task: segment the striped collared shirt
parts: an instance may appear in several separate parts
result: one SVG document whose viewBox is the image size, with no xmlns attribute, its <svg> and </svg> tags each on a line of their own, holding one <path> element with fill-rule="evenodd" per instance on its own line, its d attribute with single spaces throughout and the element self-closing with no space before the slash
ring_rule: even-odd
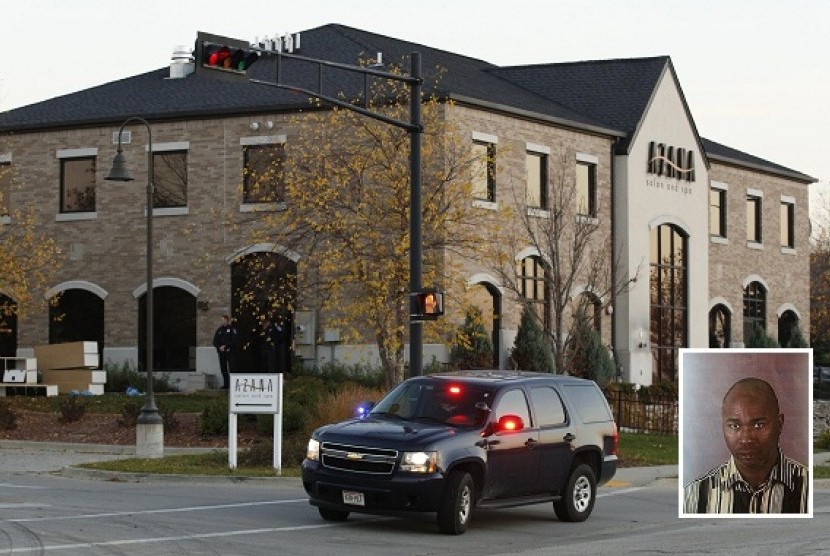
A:
<svg viewBox="0 0 830 556">
<path fill-rule="evenodd" d="M 779 451 L 778 461 L 772 469 L 768 478 L 759 488 L 753 489 L 741 476 L 732 457 L 725 463 L 685 487 L 684 498 L 684 513 L 723 513 L 727 514 L 748 513 L 808 513 L 809 471 L 807 467 L 785 456 Z"/>
</svg>

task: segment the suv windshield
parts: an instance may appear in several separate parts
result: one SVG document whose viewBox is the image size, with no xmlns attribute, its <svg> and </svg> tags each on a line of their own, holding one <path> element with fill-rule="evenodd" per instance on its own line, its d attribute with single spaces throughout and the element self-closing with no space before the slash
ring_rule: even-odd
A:
<svg viewBox="0 0 830 556">
<path fill-rule="evenodd" d="M 483 406 L 476 406 L 483 402 L 488 409 L 492 404 L 492 389 L 482 386 L 448 380 L 406 380 L 384 397 L 371 411 L 372 415 L 391 415 L 410 420 L 428 420 L 454 426 L 480 426 L 484 424 L 488 413 Z"/>
</svg>

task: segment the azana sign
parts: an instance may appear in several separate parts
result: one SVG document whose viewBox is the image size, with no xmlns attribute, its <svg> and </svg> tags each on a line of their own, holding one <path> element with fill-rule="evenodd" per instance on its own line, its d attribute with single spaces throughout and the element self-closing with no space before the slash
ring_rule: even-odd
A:
<svg viewBox="0 0 830 556">
<path fill-rule="evenodd" d="M 668 178 L 673 178 L 686 181 L 695 181 L 695 160 L 693 151 L 664 144 L 653 141 L 649 143 L 649 150 L 647 168 L 647 173 Z"/>
</svg>

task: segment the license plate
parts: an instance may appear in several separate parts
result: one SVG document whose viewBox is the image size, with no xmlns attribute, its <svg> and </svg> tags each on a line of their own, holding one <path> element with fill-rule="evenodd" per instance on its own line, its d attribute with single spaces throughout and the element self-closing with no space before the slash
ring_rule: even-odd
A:
<svg viewBox="0 0 830 556">
<path fill-rule="evenodd" d="M 342 494 L 344 504 L 354 505 L 361 506 L 365 506 L 365 501 L 363 492 L 343 491 Z"/>
</svg>

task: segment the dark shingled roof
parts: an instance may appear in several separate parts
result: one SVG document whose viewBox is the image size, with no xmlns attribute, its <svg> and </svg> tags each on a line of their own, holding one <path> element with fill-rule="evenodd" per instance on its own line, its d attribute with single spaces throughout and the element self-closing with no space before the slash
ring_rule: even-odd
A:
<svg viewBox="0 0 830 556">
<path fill-rule="evenodd" d="M 509 67 L 499 67 L 485 61 L 337 24 L 329 24 L 302 32 L 302 56 L 353 65 L 361 59 L 373 59 L 379 51 L 387 64 L 400 64 L 405 72 L 409 71 L 409 53 L 421 53 L 425 94 L 435 93 L 442 97 L 517 114 L 622 139 L 621 145 L 625 145 L 641 118 L 663 69 L 672 65 L 668 57 L 662 57 Z M 16 109 L 0 114 L 0 132 L 119 124 L 128 116 L 139 116 L 151 121 L 192 118 L 205 118 L 292 110 L 309 106 L 306 95 L 240 80 L 217 79 L 210 71 L 194 73 L 182 79 L 169 79 L 169 66 L 156 70 Z M 731 162 L 808 181 L 813 178 L 707 140 L 706 154 L 720 153 Z M 327 67 L 324 71 L 324 93 L 334 96 L 344 90 L 349 97 L 358 96 L 363 87 L 362 77 Z M 283 81 L 317 90 L 316 67 L 285 61 L 282 69 Z M 275 65 L 270 59 L 263 59 L 252 66 L 248 77 L 272 82 L 276 80 Z M 437 67 L 443 69 L 436 86 Z"/>
</svg>

